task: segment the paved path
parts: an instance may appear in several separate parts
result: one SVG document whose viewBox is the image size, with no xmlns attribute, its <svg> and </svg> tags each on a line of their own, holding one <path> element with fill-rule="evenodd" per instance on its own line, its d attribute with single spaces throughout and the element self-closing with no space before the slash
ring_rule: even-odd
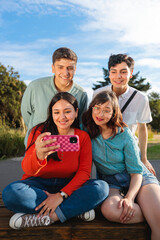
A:
<svg viewBox="0 0 160 240">
<path fill-rule="evenodd" d="M 19 180 L 21 177 L 23 173 L 21 166 L 21 163 L 22 157 L 20 158 L 16 158 L 5 160 L 0 160 L 0 192 L 2 192 L 3 188 L 10 183 L 16 180 Z M 159 182 L 160 180 L 160 160 L 153 160 L 149 161 L 151 162 L 156 171 Z M 92 176 L 95 177 L 95 170 L 93 167 L 93 172 Z"/>
<path fill-rule="evenodd" d="M 2 192 L 2 190 L 5 186 L 14 181 L 17 180 L 21 179 L 21 177 L 23 173 L 21 166 L 21 162 L 22 158 L 14 158 L 12 159 L 4 160 L 0 160 L 0 192 Z"/>
</svg>

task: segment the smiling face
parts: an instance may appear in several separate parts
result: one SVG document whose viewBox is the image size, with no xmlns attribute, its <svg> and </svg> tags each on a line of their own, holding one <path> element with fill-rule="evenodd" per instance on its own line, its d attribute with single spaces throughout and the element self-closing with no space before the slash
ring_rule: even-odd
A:
<svg viewBox="0 0 160 240">
<path fill-rule="evenodd" d="M 67 134 L 69 131 L 71 126 L 78 114 L 78 108 L 76 112 L 74 108 L 67 100 L 61 99 L 54 104 L 52 108 L 52 114 L 53 120 L 57 127 L 59 134 Z"/>
<path fill-rule="evenodd" d="M 111 117 L 112 117 L 113 111 L 112 105 L 110 101 L 108 101 L 103 104 L 94 105 L 94 107 L 92 109 L 92 117 L 95 123 L 100 127 L 104 128 L 106 127 L 108 122 L 110 121 Z"/>
<path fill-rule="evenodd" d="M 121 63 L 111 67 L 109 73 L 109 75 L 110 81 L 113 87 L 113 91 L 115 92 L 119 91 L 121 94 L 125 92 L 127 90 L 128 84 L 129 81 L 132 76 L 133 70 L 131 70 L 125 62 L 123 62 Z"/>
<path fill-rule="evenodd" d="M 52 64 L 52 71 L 55 75 L 55 85 L 59 91 L 66 91 L 70 89 L 72 85 L 72 80 L 76 70 L 76 65 L 75 61 L 69 59 L 61 58 L 60 60 L 56 60 L 54 64 Z"/>
</svg>

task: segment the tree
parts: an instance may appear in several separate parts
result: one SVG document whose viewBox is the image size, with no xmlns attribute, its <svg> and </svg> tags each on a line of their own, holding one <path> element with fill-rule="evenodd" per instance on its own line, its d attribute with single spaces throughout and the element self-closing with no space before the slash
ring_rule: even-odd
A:
<svg viewBox="0 0 160 240">
<path fill-rule="evenodd" d="M 143 82 L 147 79 L 145 78 L 139 77 L 139 73 L 141 72 L 137 72 L 137 73 L 132 75 L 132 77 L 129 82 L 129 86 L 133 87 L 138 90 L 147 92 L 151 87 L 150 83 L 149 82 L 145 83 Z M 99 84 L 93 84 L 93 85 L 92 89 L 95 90 L 101 87 L 106 86 L 110 84 L 109 73 L 108 69 L 102 68 L 104 76 L 104 81 L 102 82 L 103 81 L 98 81 Z"/>
<path fill-rule="evenodd" d="M 103 68 L 102 67 L 104 78 L 105 81 L 96 81 L 100 84 L 93 84 L 93 85 L 92 89 L 95 90 L 101 87 L 102 87 L 106 86 L 110 84 L 109 73 L 109 71 L 107 69 Z"/>
<path fill-rule="evenodd" d="M 158 131 L 159 133 L 160 131 L 160 94 L 156 92 L 152 92 L 148 95 L 149 99 L 150 105 L 152 117 L 153 119 L 151 123 L 150 124 L 153 129 Z"/>
<path fill-rule="evenodd" d="M 26 88 L 26 86 L 24 82 L 19 80 L 20 77 L 18 73 L 19 72 L 15 72 L 13 67 L 7 66 L 7 68 L 3 65 L 0 62 L 0 119 L 2 123 L 2 125 L 6 125 L 10 127 L 17 128 L 22 126 L 22 121 L 20 109 L 21 101 L 24 92 Z"/>
<path fill-rule="evenodd" d="M 141 72 L 137 72 L 137 73 L 132 75 L 132 77 L 129 82 L 129 86 L 130 86 L 140 91 L 147 92 L 150 88 L 151 90 L 151 86 L 149 82 L 145 83 L 144 82 L 146 79 L 147 78 L 139 77 L 139 73 Z"/>
</svg>

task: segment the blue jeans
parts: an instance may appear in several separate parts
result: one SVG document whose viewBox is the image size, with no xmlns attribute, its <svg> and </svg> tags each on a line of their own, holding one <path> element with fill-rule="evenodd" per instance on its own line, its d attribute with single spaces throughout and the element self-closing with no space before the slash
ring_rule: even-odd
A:
<svg viewBox="0 0 160 240">
<path fill-rule="evenodd" d="M 47 179 L 36 177 L 30 177 L 30 178 L 23 180 L 16 181 L 10 184 L 3 190 L 2 194 L 2 198 L 5 205 L 8 209 L 16 213 L 20 212 L 28 214 L 38 213 L 40 211 L 35 211 L 36 207 L 48 197 L 44 191 L 45 190 L 50 193 L 54 193 L 59 192 L 62 188 L 68 184 L 71 179 L 59 179 L 57 178 Z M 79 215 L 85 212 L 95 208 L 104 201 L 107 197 L 109 192 L 109 188 L 107 183 L 102 180 L 98 180 L 90 179 L 78 189 L 75 191 L 57 207 L 55 211 L 60 221 L 63 222 L 71 218 Z"/>
</svg>

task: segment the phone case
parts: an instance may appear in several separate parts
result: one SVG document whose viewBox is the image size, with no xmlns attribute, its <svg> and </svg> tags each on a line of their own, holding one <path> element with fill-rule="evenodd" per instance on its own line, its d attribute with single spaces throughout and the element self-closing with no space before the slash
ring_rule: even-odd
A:
<svg viewBox="0 0 160 240">
<path fill-rule="evenodd" d="M 49 144 L 45 145 L 47 146 L 45 147 L 52 146 L 59 144 L 60 146 L 61 147 L 54 150 L 57 151 L 78 151 L 79 149 L 79 136 L 75 135 L 52 135 L 48 136 L 45 136 L 43 139 L 44 141 L 49 139 L 56 138 L 57 140 L 56 142 Z"/>
</svg>

